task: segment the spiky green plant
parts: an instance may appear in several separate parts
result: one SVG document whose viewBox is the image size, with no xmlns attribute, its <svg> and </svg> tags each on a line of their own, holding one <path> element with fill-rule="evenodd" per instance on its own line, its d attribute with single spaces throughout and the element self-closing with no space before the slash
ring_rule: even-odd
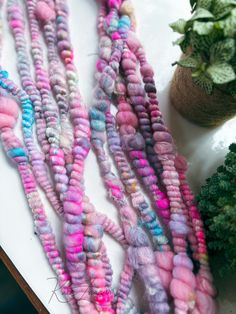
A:
<svg viewBox="0 0 236 314">
<path fill-rule="evenodd" d="M 197 199 L 201 212 L 206 230 L 207 242 L 210 253 L 214 256 L 215 255 L 221 256 L 221 260 L 225 261 L 220 265 L 220 273 L 223 274 L 226 272 L 236 270 L 236 144 L 231 144 L 223 166 L 220 166 L 217 171 L 211 178 L 207 179 L 206 184 L 202 187 Z"/>
<path fill-rule="evenodd" d="M 214 88 L 222 89 L 236 98 L 236 51 L 235 47 L 236 33 L 236 0 L 190 0 L 193 16 L 188 20 L 180 19 L 176 22 L 170 25 L 172 29 L 182 35 L 175 43 L 179 45 L 185 57 L 176 63 L 182 67 L 191 68 L 193 81 L 202 88 L 210 95 Z"/>
</svg>

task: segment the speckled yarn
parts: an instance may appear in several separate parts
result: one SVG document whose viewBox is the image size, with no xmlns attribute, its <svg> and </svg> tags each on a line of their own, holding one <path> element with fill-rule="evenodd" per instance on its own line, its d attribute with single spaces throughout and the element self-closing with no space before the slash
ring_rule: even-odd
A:
<svg viewBox="0 0 236 314">
<path fill-rule="evenodd" d="M 175 299 L 176 312 L 181 311 L 188 311 L 195 307 L 195 303 L 196 295 L 195 290 L 196 282 L 195 277 L 192 271 L 193 266 L 187 254 L 187 239 L 190 238 L 190 242 L 194 248 L 195 243 L 191 240 L 192 230 L 189 216 L 182 198 L 179 188 L 178 174 L 175 169 L 174 163 L 175 157 L 175 148 L 171 137 L 163 123 L 156 98 L 156 90 L 153 79 L 153 73 L 152 69 L 146 60 L 142 46 L 131 32 L 125 42 L 124 48 L 127 49 L 124 54 L 122 67 L 123 66 L 127 83 L 128 94 L 136 112 L 139 122 L 139 126 L 145 139 L 146 144 L 156 143 L 154 147 L 154 151 L 157 155 L 156 162 L 160 161 L 162 165 L 160 171 L 162 179 L 162 183 L 165 187 L 170 200 L 171 212 L 169 225 L 172 232 L 174 247 L 177 255 L 174 259 L 173 279 L 171 285 L 171 292 Z M 129 126 L 137 126 L 137 120 L 130 109 L 128 104 L 123 106 L 125 113 Z M 145 86 L 144 89 L 137 75 L 136 77 L 137 65 L 137 58 L 140 62 L 140 68 Z M 140 137 L 136 141 L 135 145 L 143 146 L 142 138 Z M 114 40 L 121 38 L 116 32 L 111 38 Z M 134 134 L 131 132 L 130 141 L 134 141 Z M 145 97 L 146 93 L 149 100 L 146 104 Z M 102 62 L 98 65 L 102 68 Z M 117 121 L 119 124 L 119 117 L 118 115 Z M 110 81 L 109 86 L 113 86 Z M 155 163 L 155 160 L 150 160 Z M 152 131 L 154 133 L 152 138 Z M 115 24 L 113 23 L 113 29 Z M 151 170 L 150 174 L 153 174 Z"/>
<path fill-rule="evenodd" d="M 162 176 L 164 185 L 165 184 L 168 196 L 170 201 L 171 213 L 169 225 L 173 238 L 173 243 L 175 251 L 177 254 L 174 258 L 173 278 L 170 285 L 171 295 L 173 296 L 175 305 L 175 312 L 177 313 L 181 310 L 187 311 L 193 309 L 195 304 L 195 292 L 196 282 L 195 277 L 192 271 L 193 267 L 192 263 L 186 253 L 187 249 L 187 243 L 186 239 L 188 232 L 187 221 L 182 208 L 182 198 L 178 188 L 179 185 L 178 176 L 175 171 L 174 166 L 174 148 L 172 144 L 172 139 L 165 130 L 159 131 L 163 124 L 159 122 L 159 110 L 157 105 L 152 104 L 153 112 L 154 112 L 152 121 L 157 120 L 160 124 L 156 123 L 159 128 L 157 134 L 164 134 L 161 138 L 156 139 L 156 143 L 154 149 L 163 165 L 163 169 Z M 144 89 L 136 73 L 136 64 L 137 62 L 135 54 L 131 51 L 140 47 L 141 47 L 140 43 L 132 37 L 131 43 L 127 38 L 127 45 L 130 51 L 129 57 L 132 59 L 128 67 L 133 67 L 133 75 L 136 75 L 136 82 L 132 84 L 128 77 L 126 69 L 127 81 L 127 91 L 134 109 L 137 113 L 140 122 L 145 126 L 149 121 L 148 114 L 143 120 L 139 112 L 147 112 L 146 106 Z M 154 88 L 150 87 L 150 93 L 154 92 Z M 140 111 L 136 108 L 141 104 Z M 147 69 L 145 73 L 150 73 Z"/>
<path fill-rule="evenodd" d="M 137 66 L 137 60 L 135 56 L 126 45 L 123 52 L 122 59 L 122 65 L 127 81 L 127 92 L 131 103 L 137 115 L 137 118 L 130 106 L 129 112 L 127 106 L 124 110 L 121 104 L 118 108 L 118 125 L 122 126 L 121 119 L 119 119 L 119 115 L 124 117 L 123 125 L 129 122 L 128 118 L 125 122 L 125 115 L 132 114 L 138 120 L 142 134 L 135 132 L 135 136 L 133 140 L 133 134 L 134 130 L 128 129 L 124 127 L 120 130 L 122 134 L 123 144 L 124 148 L 126 148 L 129 141 L 131 142 L 127 149 L 129 156 L 133 163 L 146 188 L 153 197 L 154 203 L 156 206 L 158 214 L 162 217 L 163 221 L 167 224 L 170 218 L 169 203 L 168 199 L 165 194 L 160 190 L 157 177 L 147 158 L 145 151 L 145 143 L 144 136 L 148 133 L 144 128 L 150 128 L 146 106 L 145 96 L 145 92 L 139 79 L 136 74 Z"/>
<path fill-rule="evenodd" d="M 50 84 L 52 88 L 56 102 L 58 106 L 60 115 L 60 124 L 61 128 L 60 137 L 60 145 L 63 150 L 65 155 L 65 160 L 66 166 L 69 170 L 72 162 L 72 157 L 71 150 L 73 139 L 73 133 L 72 128 L 69 122 L 68 109 L 69 111 L 67 89 L 66 83 L 66 79 L 63 73 L 63 69 L 60 65 L 59 56 L 58 57 L 56 42 L 57 38 L 55 20 L 56 16 L 54 10 L 54 4 L 52 0 L 50 1 L 47 0 L 46 4 L 42 1 L 38 1 L 35 10 L 35 14 L 39 21 L 42 25 L 46 44 L 47 45 L 48 57 L 49 68 L 48 68 Z M 44 9 L 51 18 L 47 16 L 45 17 L 41 15 L 42 9 L 42 4 Z"/>
<path fill-rule="evenodd" d="M 64 63 L 68 80 L 69 100 L 69 111 L 71 116 L 74 129 L 74 144 L 72 152 L 73 156 L 73 161 L 68 190 L 66 194 L 64 205 L 64 211 L 76 215 L 81 214 L 83 209 L 85 214 L 90 214 L 95 210 L 88 198 L 83 196 L 83 185 L 82 181 L 84 165 L 84 161 L 90 149 L 90 132 L 88 114 L 82 103 L 77 84 L 76 69 L 73 60 L 73 52 L 69 37 L 67 17 L 68 11 L 65 1 L 55 1 L 56 17 L 57 43 L 61 58 Z M 105 272 L 99 251 L 102 245 L 101 239 L 103 232 L 102 226 L 93 221 L 89 225 L 89 220 L 85 220 L 87 224 L 84 229 L 84 243 L 83 245 L 85 252 L 81 252 L 81 258 L 75 250 L 75 254 L 68 264 L 69 269 L 72 277 L 72 286 L 80 308 L 80 313 L 87 313 L 91 311 L 94 313 L 114 313 L 112 307 L 113 295 L 111 291 L 110 282 L 105 279 Z M 84 272 L 85 268 L 90 279 L 90 284 L 94 303 L 90 302 L 89 288 L 85 280 Z M 65 238 L 65 244 L 66 250 L 70 249 L 70 244 L 69 239 Z"/>
<path fill-rule="evenodd" d="M 168 243 L 168 241 L 154 211 L 151 210 L 142 193 L 138 182 L 134 175 L 124 154 L 121 148 L 121 142 L 119 138 L 118 134 L 115 128 L 115 120 L 111 113 L 107 111 L 106 116 L 106 123 L 107 127 L 108 143 L 111 154 L 116 162 L 122 181 L 126 188 L 127 193 L 131 196 L 131 201 L 134 208 L 139 212 L 142 219 L 145 227 L 149 230 L 152 237 L 155 250 L 161 252 L 156 252 L 157 264 L 159 267 L 158 271 L 161 281 L 165 288 L 168 288 L 171 278 L 172 262 L 173 254 L 170 250 Z M 163 259 L 164 263 L 161 262 Z"/>
<path fill-rule="evenodd" d="M 72 272 L 72 285 L 81 313 L 87 313 L 91 311 L 98 313 L 94 306 L 91 302 L 89 294 L 89 286 L 84 272 L 86 258 L 87 260 L 87 273 L 91 280 L 95 301 L 98 307 L 99 311 L 103 310 L 107 313 L 113 313 L 109 306 L 112 296 L 109 290 L 111 284 L 111 280 L 109 272 L 110 266 L 104 248 L 100 254 L 100 247 L 104 247 L 101 241 L 102 231 L 99 221 L 104 224 L 108 231 L 120 242 L 125 242 L 122 230 L 108 219 L 99 216 L 99 220 L 93 220 L 85 218 L 85 227 L 82 226 L 82 216 L 76 211 L 73 216 L 73 210 L 83 208 L 84 213 L 89 216 L 95 210 L 83 194 L 83 184 L 81 184 L 83 169 L 83 160 L 87 155 L 89 148 L 89 144 L 86 138 L 81 140 L 79 131 L 84 132 L 86 136 L 90 135 L 87 121 L 87 114 L 84 108 L 80 108 L 80 112 L 73 112 L 77 119 L 76 124 L 82 122 L 80 127 L 77 131 L 77 146 L 74 147 L 74 153 L 75 163 L 70 167 L 71 177 L 68 192 L 65 194 L 67 182 L 64 158 L 63 154 L 58 150 L 59 144 L 58 138 L 61 132 L 57 134 L 50 128 L 43 131 L 51 133 L 47 137 L 49 148 L 51 145 L 59 156 L 50 160 L 55 172 L 56 186 L 57 190 L 64 193 L 60 195 L 63 202 L 65 212 L 64 237 L 67 249 L 66 254 L 70 271 Z M 37 17 L 44 25 L 44 34 L 48 43 L 49 75 L 53 89 L 57 100 L 61 100 L 60 95 L 64 95 L 63 82 L 55 85 L 53 80 L 58 78 L 58 72 L 60 68 L 54 74 L 50 76 L 54 62 L 58 62 L 55 52 L 55 43 L 50 32 L 50 26 L 53 27 L 52 21 L 55 21 L 56 14 L 52 11 L 53 5 L 49 1 L 45 2 L 28 2 L 28 9 L 31 25 L 32 46 L 36 49 L 34 58 L 38 82 L 37 88 L 41 88 L 42 98 L 51 101 L 51 93 L 46 72 L 43 72 L 42 52 L 38 42 L 39 27 L 35 18 L 35 12 Z M 56 107 L 51 107 L 49 102 L 49 108 L 44 108 L 50 112 L 44 112 L 44 117 L 46 121 L 45 125 L 50 126 L 56 126 L 55 122 L 57 118 L 56 113 L 61 113 L 60 118 L 67 114 L 62 110 L 63 104 L 57 104 L 61 110 L 57 111 Z M 23 39 L 23 29 L 21 24 L 14 21 L 13 25 L 17 28 L 17 35 L 20 27 L 21 42 Z M 18 7 L 14 18 L 22 20 L 22 14 Z M 77 209 L 74 202 L 78 199 L 81 200 L 78 204 L 82 204 Z M 39 67 L 42 72 L 41 77 L 37 71 Z M 45 75 L 45 86 L 42 84 L 44 79 L 42 75 Z M 80 113 L 82 121 L 78 120 Z M 83 246 L 87 254 L 83 253 Z M 104 279 L 106 273 L 108 273 L 108 277 Z M 19 42 L 18 36 L 15 42 Z M 81 107 L 80 101 L 77 106 Z M 20 62 L 25 63 L 20 58 Z M 73 162 L 70 157 L 69 162 Z M 72 87 L 70 92 L 73 93 Z M 105 285 L 104 289 L 101 287 Z M 102 256 L 103 260 L 99 257 Z"/>
<path fill-rule="evenodd" d="M 184 209 L 184 205 L 180 187 L 179 175 L 175 167 L 175 158 L 176 152 L 172 137 L 165 126 L 158 106 L 158 102 L 156 98 L 156 90 L 153 78 L 154 74 L 152 69 L 146 60 L 143 48 L 137 39 L 134 34 L 130 33 L 130 38 L 127 39 L 127 45 L 137 56 L 140 62 L 140 69 L 145 85 L 145 91 L 149 101 L 146 103 L 151 123 L 153 133 L 153 137 L 155 144 L 154 149 L 162 165 L 163 171 L 161 175 L 163 184 L 164 184 L 170 201 L 171 213 L 171 219 L 169 225 L 172 232 L 174 248 L 177 254 L 174 258 L 174 265 L 173 274 L 174 278 L 171 284 L 171 289 L 172 295 L 176 298 L 175 303 L 176 312 L 182 311 L 185 312 L 192 308 L 201 312 L 200 307 L 210 308 L 213 313 L 214 311 L 212 296 L 211 280 L 205 280 L 209 285 L 209 292 L 203 291 L 199 294 L 196 290 L 196 286 L 200 272 L 196 277 L 196 282 L 191 271 L 192 264 L 186 254 L 187 237 L 189 233 L 188 223 L 189 217 Z M 131 91 L 127 90 L 131 96 L 134 90 L 138 94 L 141 88 L 138 82 L 135 86 L 131 86 Z M 210 277 L 208 267 L 205 270 L 205 279 Z M 192 224 L 196 224 L 196 220 L 192 220 Z M 136 105 L 134 100 L 133 106 Z"/>
<path fill-rule="evenodd" d="M 109 108 L 110 104 L 110 97 L 113 92 L 115 84 L 115 80 L 122 52 L 122 42 L 120 34 L 116 31 L 119 27 L 117 10 L 120 4 L 120 1 L 108 1 L 109 12 L 105 17 L 105 8 L 102 3 L 98 23 L 98 29 L 100 36 L 100 58 L 98 62 L 98 67 L 102 66 L 102 70 L 96 76 L 98 82 L 94 92 L 94 107 L 90 112 L 92 132 L 92 143 L 96 153 L 102 176 L 110 197 L 115 203 L 120 213 L 126 239 L 129 245 L 128 250 L 128 259 L 125 264 L 125 268 L 124 273 L 129 268 L 128 264 L 137 270 L 147 289 L 147 296 L 149 303 L 150 313 L 169 313 L 169 308 L 167 303 L 166 295 L 160 282 L 157 268 L 155 265 L 155 257 L 151 248 L 150 249 L 148 238 L 142 230 L 137 224 L 137 218 L 131 207 L 127 203 L 122 184 L 112 171 L 109 159 L 104 148 L 105 140 L 105 124 L 106 117 L 105 115 Z M 125 282 L 121 277 L 121 287 L 120 291 L 126 291 L 126 294 L 130 288 L 130 279 L 128 275 Z M 121 312 L 123 303 L 122 298 L 128 296 L 118 292 L 118 306 L 117 311 Z M 103 30 L 102 22 L 104 22 L 107 32 L 114 39 L 113 46 L 110 39 Z M 153 293 L 150 293 L 149 289 L 152 285 Z M 106 115 L 109 123 L 109 114 Z M 108 123 L 108 134 L 110 132 Z"/>
<path fill-rule="evenodd" d="M 37 89 L 31 77 L 30 71 L 29 58 L 27 54 L 26 47 L 26 43 L 24 33 L 24 20 L 21 8 L 18 3 L 18 1 L 10 0 L 8 3 L 8 16 L 9 24 L 12 30 L 14 37 L 16 45 L 17 59 L 18 69 L 20 76 L 22 85 L 29 96 L 32 103 L 34 107 L 34 115 L 36 123 L 36 127 L 37 137 L 40 144 L 42 148 L 44 153 L 47 153 L 49 149 L 49 145 L 46 138 L 45 133 L 46 127 L 45 120 L 43 116 L 42 104 L 40 94 Z M 28 151 L 31 158 L 31 162 L 35 176 L 38 182 L 45 192 L 45 193 L 53 207 L 59 214 L 62 214 L 62 205 L 58 199 L 55 193 L 46 168 L 44 162 L 44 155 L 34 148 L 28 145 Z"/>
<path fill-rule="evenodd" d="M 215 296 L 214 289 L 212 285 L 212 278 L 210 274 L 209 267 L 207 261 L 208 258 L 206 249 L 204 232 L 202 226 L 202 224 L 199 213 L 196 207 L 192 204 L 193 198 L 192 193 L 187 183 L 185 174 L 187 167 L 181 168 L 179 159 L 178 165 L 181 169 L 179 177 L 180 183 L 176 185 L 175 189 L 176 193 L 175 197 L 177 196 L 177 190 L 181 184 L 181 180 L 184 180 L 182 187 L 182 197 L 186 204 L 189 211 L 189 215 L 191 220 L 191 224 L 195 233 L 198 243 L 198 256 L 197 260 L 199 260 L 201 266 L 199 271 L 196 277 L 197 286 L 196 293 L 196 306 L 194 311 L 198 311 L 201 313 L 215 313 L 216 311 L 213 299 L 211 298 Z M 177 179 L 176 183 L 178 182 L 176 170 L 168 165 L 163 158 L 162 162 L 164 171 L 162 175 L 163 183 L 167 186 L 171 183 Z M 167 147 L 168 142 L 167 140 L 159 139 L 154 133 L 153 137 L 159 147 L 154 148 L 157 153 L 161 148 L 162 144 L 166 145 L 163 147 Z M 148 96 L 156 101 L 156 95 L 151 93 L 150 92 Z M 150 104 L 149 109 L 151 114 L 159 111 L 153 109 Z M 172 205 L 174 207 L 176 206 L 175 202 L 179 199 L 177 198 L 173 198 Z M 157 117 L 152 121 L 153 125 L 158 121 L 158 114 Z M 166 138 L 171 135 L 166 131 Z M 194 239 L 189 241 L 192 242 L 192 246 L 194 246 Z M 159 121 L 163 121 L 161 115 L 159 117 Z M 169 188 L 169 195 L 173 189 Z M 170 140 L 169 143 L 173 145 L 173 141 Z M 187 215 L 183 213 L 187 220 Z M 145 66 L 145 58 L 144 59 L 143 63 Z M 175 159 L 175 168 L 177 163 Z M 154 84 L 153 80 L 150 84 Z M 201 287 L 199 293 L 199 285 Z M 199 283 L 202 281 L 202 285 Z M 168 187 L 167 190 L 168 193 Z"/>
<path fill-rule="evenodd" d="M 192 244 L 194 254 L 193 258 L 200 262 L 200 268 L 197 275 L 197 281 L 196 306 L 193 313 L 216 313 L 216 306 L 213 300 L 216 294 L 213 284 L 213 280 L 210 271 L 208 261 L 207 249 L 203 225 L 199 211 L 194 201 L 194 197 L 188 184 L 186 176 L 187 167 L 187 163 L 184 157 L 180 155 L 178 155 L 175 160 L 175 166 L 178 171 L 180 180 L 180 187 L 183 197 L 184 201 L 189 212 L 189 214 L 193 228 L 194 234 L 190 240 Z"/>
<path fill-rule="evenodd" d="M 37 190 L 37 185 L 29 163 L 29 159 L 26 148 L 21 143 L 19 139 L 14 135 L 13 131 L 18 115 L 18 105 L 13 99 L 0 96 L 0 133 L 3 146 L 8 156 L 16 163 L 22 182 L 28 203 L 33 215 L 35 229 L 50 264 L 57 276 L 61 290 L 70 306 L 71 306 L 72 313 L 77 313 L 77 309 L 70 284 L 70 277 L 65 270 L 59 251 L 56 245 L 55 238 L 53 234 L 52 229 L 48 221 Z M 23 113 L 22 117 L 23 123 L 28 121 L 28 117 L 33 115 L 33 108 L 31 102 L 25 92 L 16 87 L 10 80 L 6 80 L 6 72 L 1 70 L 0 75 L 1 78 L 0 83 L 1 88 L 7 89 L 7 92 L 18 98 L 21 103 Z M 32 124 L 26 124 L 24 132 L 28 135 L 30 135 L 32 131 Z"/>
<path fill-rule="evenodd" d="M 36 0 L 27 0 L 27 8 L 29 24 L 30 27 L 32 55 L 35 69 L 35 73 L 36 85 L 41 95 L 42 101 L 42 106 L 46 123 L 46 137 L 49 144 L 48 158 L 50 162 L 54 176 L 56 190 L 59 194 L 62 200 L 67 188 L 68 177 L 67 175 L 65 165 L 65 160 L 64 153 L 60 145 L 60 133 L 61 129 L 59 121 L 59 111 L 52 98 L 52 91 L 48 74 L 44 66 L 42 44 L 40 40 L 39 34 L 40 30 L 38 21 L 35 16 L 39 17 L 37 2 Z M 47 19 L 51 21 L 55 20 L 55 14 L 53 10 L 44 2 L 44 7 L 41 9 L 43 13 L 46 5 Z"/>
<path fill-rule="evenodd" d="M 121 146 L 121 142 L 116 130 L 114 120 L 110 112 L 110 105 L 106 110 L 106 127 L 108 139 L 108 144 L 111 154 L 114 159 L 121 178 L 126 188 L 128 194 L 130 194 L 132 203 L 135 209 L 139 211 L 147 229 L 150 231 L 153 237 L 155 248 L 162 252 L 156 252 L 156 261 L 158 266 L 158 271 L 161 281 L 165 288 L 168 288 L 171 279 L 172 263 L 173 254 L 170 250 L 167 238 L 166 238 L 154 212 L 149 207 L 142 194 L 138 183 L 128 163 Z M 118 113 L 117 118 L 118 125 L 123 125 L 119 128 L 122 130 L 121 135 L 129 135 L 131 142 L 137 126 L 136 116 L 131 112 L 129 104 L 125 102 L 124 96 L 120 96 L 118 100 L 120 102 L 120 106 L 123 110 L 124 114 Z M 108 62 L 107 57 L 109 54 L 108 46 L 109 40 L 104 41 L 104 31 L 102 25 L 102 17 L 100 17 L 98 30 L 103 35 L 100 46 L 100 58 L 97 63 L 97 76 L 99 79 L 99 84 L 102 77 L 101 73 L 108 72 Z M 114 33 L 111 33 L 111 38 L 125 37 L 129 29 L 130 23 L 128 17 L 121 16 L 118 25 L 119 34 L 114 37 Z M 97 123 L 99 118 L 103 120 L 103 110 L 100 109 L 100 113 L 98 114 L 99 107 L 97 105 L 96 110 L 91 110 L 91 125 Z M 125 88 L 120 82 L 117 90 L 117 86 L 115 93 L 123 93 Z M 108 97 L 112 95 L 104 87 L 100 85 Z M 143 168 L 146 166 L 147 161 L 144 160 L 144 164 L 142 161 L 138 164 Z M 110 63 L 116 70 L 116 63 L 111 59 Z M 132 151 L 132 145 L 130 144 L 126 150 Z M 110 21 L 110 25 L 115 23 Z M 116 48 L 116 43 L 112 46 Z M 104 84 L 108 82 L 108 77 Z M 132 116 L 134 124 L 132 126 Z M 144 178 L 147 176 L 142 173 Z M 128 144 L 126 140 L 126 149 Z M 131 133 L 127 134 L 131 129 Z M 157 189 L 159 193 L 161 193 L 158 188 Z M 137 160 L 136 165 L 137 165 L 139 161 Z M 140 169 L 145 171 L 146 169 Z"/>
<path fill-rule="evenodd" d="M 118 112 L 116 117 L 122 144 L 122 148 L 126 151 L 131 161 L 133 166 L 140 177 L 146 188 L 154 198 L 154 204 L 158 211 L 158 213 L 166 224 L 169 220 L 169 209 L 168 211 L 169 204 L 168 200 L 163 192 L 159 189 L 158 185 L 158 181 L 154 171 L 150 165 L 145 152 L 145 146 L 144 141 L 142 136 L 138 130 L 138 121 L 130 105 L 127 101 L 126 89 L 123 83 L 119 82 L 118 81 L 116 89 L 118 94 Z M 123 58 L 128 61 L 128 54 L 124 58 L 125 50 L 124 48 Z M 132 73 L 128 76 L 131 77 Z M 132 124 L 132 118 L 134 121 Z"/>
</svg>

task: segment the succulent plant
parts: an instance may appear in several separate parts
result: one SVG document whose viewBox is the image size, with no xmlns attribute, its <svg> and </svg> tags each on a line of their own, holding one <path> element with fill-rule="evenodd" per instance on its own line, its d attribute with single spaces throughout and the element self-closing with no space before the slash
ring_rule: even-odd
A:
<svg viewBox="0 0 236 314">
<path fill-rule="evenodd" d="M 200 192 L 196 199 L 199 205 L 205 226 L 208 246 L 210 252 L 213 256 L 216 255 L 221 257 L 224 262 L 220 264 L 220 273 L 223 274 L 226 272 L 236 270 L 236 144 L 231 144 L 229 148 L 229 152 L 226 157 L 224 164 L 218 168 L 216 173 L 211 178 L 207 179 L 206 184 L 202 187 Z"/>
<path fill-rule="evenodd" d="M 193 15 L 189 20 L 179 19 L 177 22 L 170 24 L 171 28 L 182 35 L 175 43 L 179 45 L 184 55 L 182 59 L 174 63 L 187 68 L 191 68 L 193 81 L 202 88 L 210 95 L 214 88 L 222 89 L 236 98 L 236 0 L 190 0 Z"/>
</svg>

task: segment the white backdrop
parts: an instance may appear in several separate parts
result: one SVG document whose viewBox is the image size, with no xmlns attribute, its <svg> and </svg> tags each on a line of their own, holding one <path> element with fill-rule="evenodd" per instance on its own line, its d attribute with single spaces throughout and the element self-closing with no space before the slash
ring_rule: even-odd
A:
<svg viewBox="0 0 236 314">
<path fill-rule="evenodd" d="M 179 58 L 180 51 L 177 47 L 173 47 L 172 43 L 178 35 L 172 32 L 168 24 L 182 17 L 188 17 L 190 13 L 189 0 L 174 1 L 170 0 L 134 0 L 138 25 L 138 33 L 144 45 L 149 60 L 155 71 L 160 103 L 165 119 L 171 130 L 180 150 L 187 158 L 190 165 L 189 178 L 194 191 L 198 191 L 199 187 L 223 160 L 229 144 L 235 140 L 236 128 L 236 119 L 229 121 L 219 128 L 209 130 L 195 126 L 181 118 L 169 104 L 168 97 L 169 85 L 174 69 L 171 64 Z M 33 231 L 31 214 L 27 206 L 18 174 L 13 165 L 9 162 L 0 147 L 0 243 L 22 275 L 43 303 L 52 314 L 65 314 L 69 313 L 68 305 L 64 303 L 61 295 L 57 292 L 59 300 L 55 296 L 51 297 L 56 284 L 55 276 L 51 270 L 43 253 L 39 242 Z M 75 59 L 79 72 L 81 94 L 88 105 L 91 101 L 97 48 L 96 19 L 97 15 L 96 0 L 69 0 L 71 35 L 75 51 Z M 98 210 L 104 212 L 117 222 L 117 211 L 106 199 L 106 193 L 99 175 L 94 154 L 91 152 L 86 162 L 85 177 L 87 193 Z M 4 8 L 4 32 L 2 66 L 10 72 L 10 77 L 19 83 L 16 67 L 15 51 L 13 41 L 6 22 L 6 13 Z M 123 259 L 123 253 L 118 245 L 106 236 L 105 240 L 114 271 L 114 286 L 117 285 Z M 236 300 L 234 306 L 229 298 L 221 297 L 221 313 L 235 313 Z M 47 204 L 47 211 L 60 243 L 60 236 L 61 224 L 51 209 Z M 137 295 L 141 290 L 137 288 L 132 292 Z"/>
</svg>

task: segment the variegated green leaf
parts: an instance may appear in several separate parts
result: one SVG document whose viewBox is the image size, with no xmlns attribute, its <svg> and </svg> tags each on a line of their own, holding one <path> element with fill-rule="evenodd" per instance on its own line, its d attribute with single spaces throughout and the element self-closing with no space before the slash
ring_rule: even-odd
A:
<svg viewBox="0 0 236 314">
<path fill-rule="evenodd" d="M 226 62 L 232 59 L 235 53 L 235 39 L 229 39 L 231 38 L 220 41 L 219 41 L 212 45 L 210 49 L 210 59 L 211 63 L 222 62 Z"/>
<path fill-rule="evenodd" d="M 210 19 L 214 17 L 212 13 L 209 11 L 205 9 L 201 8 L 197 8 L 194 15 L 192 16 L 191 20 L 206 19 Z"/>
<path fill-rule="evenodd" d="M 212 10 L 211 10 L 215 18 L 215 19 L 219 19 L 224 17 L 229 14 L 232 10 L 233 8 L 236 4 L 235 0 L 214 0 L 214 5 L 212 6 Z"/>
<path fill-rule="evenodd" d="M 235 73 L 231 65 L 227 63 L 216 63 L 211 65 L 207 68 L 207 72 L 212 79 L 215 84 L 224 84 L 234 80 L 236 78 Z"/>
<path fill-rule="evenodd" d="M 211 6 L 213 1 L 211 0 L 198 0 L 197 3 L 198 8 L 202 8 L 208 10 L 209 10 Z"/>
<path fill-rule="evenodd" d="M 199 76 L 195 77 L 192 78 L 195 84 L 199 86 L 200 88 L 204 89 L 204 90 L 207 94 L 211 94 L 213 89 L 213 81 L 203 73 L 202 72 Z"/>
<path fill-rule="evenodd" d="M 221 38 L 221 34 L 220 34 L 217 32 L 213 32 L 209 35 L 199 35 L 199 34 L 195 32 L 191 32 L 190 39 L 191 37 L 191 44 L 194 49 L 194 51 L 201 52 L 201 51 L 207 53 L 209 52 L 210 48 L 215 41 L 217 41 L 218 37 Z"/>
<path fill-rule="evenodd" d="M 225 37 L 227 37 L 234 38 L 236 35 L 236 8 L 232 10 L 231 11 L 230 15 L 226 18 L 218 22 L 219 27 L 223 30 Z"/>
<path fill-rule="evenodd" d="M 178 61 L 177 64 L 183 67 L 190 68 L 196 68 L 200 66 L 201 60 L 199 56 L 198 55 L 196 56 L 188 56 Z"/>
<path fill-rule="evenodd" d="M 183 34 L 185 33 L 185 29 L 187 22 L 183 19 L 179 19 L 179 20 L 175 22 L 170 24 L 170 26 L 173 30 L 175 32 L 179 32 L 177 33 Z"/>
<path fill-rule="evenodd" d="M 193 30 L 197 32 L 200 35 L 207 35 L 211 33 L 214 27 L 214 23 L 212 22 L 204 22 L 194 21 L 193 26 Z"/>
</svg>

